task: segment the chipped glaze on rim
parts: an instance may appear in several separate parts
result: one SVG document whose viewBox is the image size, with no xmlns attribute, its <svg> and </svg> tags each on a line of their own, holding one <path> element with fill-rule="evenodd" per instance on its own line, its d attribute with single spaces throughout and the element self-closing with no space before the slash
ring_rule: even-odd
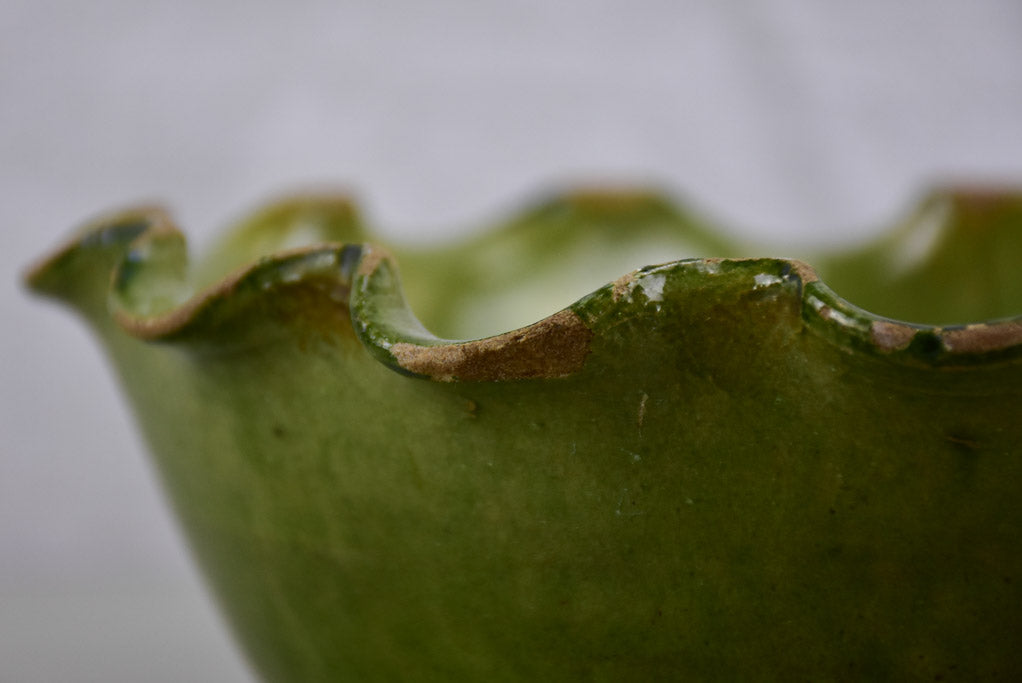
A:
<svg viewBox="0 0 1022 683">
<path fill-rule="evenodd" d="M 348 308 L 354 332 L 370 354 L 396 372 L 441 381 L 501 381 L 569 376 L 584 368 L 592 338 L 603 331 L 599 325 L 590 326 L 577 311 L 593 294 L 530 325 L 486 338 L 465 340 L 441 339 L 421 325 L 404 299 L 394 258 L 379 246 L 328 241 L 275 252 L 240 267 L 200 290 L 151 308 L 145 300 L 146 286 L 176 282 L 186 287 L 187 258 L 183 236 L 164 209 L 142 205 L 95 221 L 27 273 L 26 282 L 32 290 L 59 298 L 72 298 L 61 292 L 61 272 L 78 257 L 93 250 L 116 250 L 109 282 L 109 311 L 116 324 L 130 336 L 153 343 L 200 337 L 217 316 L 230 316 L 264 299 L 289 296 L 296 286 L 314 286 L 326 293 L 334 305 Z M 636 270 L 604 286 L 615 304 L 637 277 L 695 268 L 707 278 L 713 278 L 724 267 L 749 271 L 756 287 L 773 283 L 774 274 L 754 271 L 768 261 L 798 287 L 804 326 L 849 353 L 865 353 L 900 363 L 937 367 L 966 366 L 1017 358 L 1022 354 L 1022 316 L 948 326 L 931 326 L 881 317 L 845 300 L 828 287 L 810 265 L 793 259 L 738 259 L 704 258 L 680 260 Z M 337 203 L 336 195 L 320 200 Z"/>
<path fill-rule="evenodd" d="M 922 325 L 878 316 L 841 298 L 820 279 L 805 284 L 803 295 L 803 318 L 811 328 L 821 332 L 848 350 L 860 349 L 911 362 L 937 366 L 965 365 L 999 358 L 1016 357 L 1022 350 L 1022 316 L 992 321 L 943 326 Z"/>
</svg>

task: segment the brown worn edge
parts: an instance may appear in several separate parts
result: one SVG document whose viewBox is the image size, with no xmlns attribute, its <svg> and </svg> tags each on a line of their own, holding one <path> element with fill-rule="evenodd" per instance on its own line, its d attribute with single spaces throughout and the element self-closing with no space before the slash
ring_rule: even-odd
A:
<svg viewBox="0 0 1022 683">
<path fill-rule="evenodd" d="M 944 330 L 941 335 L 945 347 L 953 353 L 968 354 L 979 354 L 1002 350 L 1014 346 L 1022 344 L 1022 321 L 1016 320 L 1010 320 L 1002 322 L 969 324 L 962 328 Z"/>
<path fill-rule="evenodd" d="M 872 341 L 881 351 L 889 353 L 906 349 L 918 333 L 931 334 L 936 336 L 944 350 L 952 354 L 961 355 L 978 355 L 1000 351 L 1022 344 L 1022 321 L 1010 320 L 1000 322 L 971 324 L 949 329 L 938 327 L 921 327 L 893 321 L 879 320 L 872 323 L 870 331 Z"/>
<path fill-rule="evenodd" d="M 491 381 L 563 377 L 573 374 L 581 369 L 589 352 L 593 333 L 575 312 L 565 309 L 532 325 L 496 336 L 474 341 L 428 346 L 409 343 L 396 343 L 390 347 L 390 351 L 401 367 L 410 372 L 441 381 Z"/>
<path fill-rule="evenodd" d="M 908 347 L 919 328 L 897 322 L 885 320 L 875 320 L 870 327 L 870 338 L 874 345 L 883 352 L 890 352 L 902 350 Z"/>
</svg>

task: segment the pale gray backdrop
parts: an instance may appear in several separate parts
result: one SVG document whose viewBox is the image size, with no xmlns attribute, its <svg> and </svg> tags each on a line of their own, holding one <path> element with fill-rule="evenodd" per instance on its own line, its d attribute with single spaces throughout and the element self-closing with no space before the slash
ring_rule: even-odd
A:
<svg viewBox="0 0 1022 683">
<path fill-rule="evenodd" d="M 579 180 L 655 181 L 695 200 L 702 209 L 761 242 L 851 242 L 868 237 L 935 179 L 964 177 L 1022 182 L 1022 4 L 1015 0 L 804 2 L 794 0 L 406 2 L 299 2 L 7 0 L 0 11 L 0 201 L 2 336 L 0 340 L 0 681 L 242 681 L 250 678 L 204 595 L 102 359 L 76 319 L 25 296 L 17 282 L 19 270 L 95 212 L 144 198 L 167 202 L 199 248 L 222 224 L 267 196 L 310 183 L 351 187 L 388 236 L 424 238 L 468 230 L 551 183 Z"/>
</svg>

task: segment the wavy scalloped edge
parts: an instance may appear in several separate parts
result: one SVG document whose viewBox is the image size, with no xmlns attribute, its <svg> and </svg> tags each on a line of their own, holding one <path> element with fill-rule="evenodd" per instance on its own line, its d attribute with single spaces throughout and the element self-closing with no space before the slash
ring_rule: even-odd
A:
<svg viewBox="0 0 1022 683">
<path fill-rule="evenodd" d="M 187 259 L 183 236 L 165 211 L 157 207 L 139 207 L 95 221 L 27 273 L 26 282 L 32 290 L 73 303 L 76 295 L 62 279 L 70 264 L 95 251 L 109 254 L 111 273 L 106 293 L 111 318 L 127 335 L 150 342 L 167 342 L 200 336 L 212 325 L 254 305 L 287 298 L 300 290 L 315 289 L 334 305 L 347 307 L 355 333 L 371 355 L 397 372 L 442 381 L 499 381 L 569 376 L 584 368 L 592 338 L 600 333 L 578 315 L 579 306 L 593 295 L 527 326 L 483 339 L 455 340 L 438 338 L 421 325 L 405 301 L 394 260 L 385 249 L 373 245 L 327 242 L 278 251 L 243 266 L 193 294 L 155 304 L 149 300 L 150 290 L 180 291 L 186 284 Z M 804 325 L 846 351 L 868 353 L 897 362 L 928 366 L 963 366 L 1014 359 L 1022 355 L 1022 316 L 953 326 L 935 327 L 881 317 L 844 300 L 829 288 L 810 265 L 792 259 L 730 259 L 708 258 L 677 261 L 655 267 L 657 271 L 695 268 L 710 279 L 724 267 L 749 271 L 756 288 L 777 278 L 763 267 L 767 262 L 798 288 Z M 654 270 L 649 267 L 634 271 L 603 287 L 615 302 L 630 284 Z"/>
</svg>

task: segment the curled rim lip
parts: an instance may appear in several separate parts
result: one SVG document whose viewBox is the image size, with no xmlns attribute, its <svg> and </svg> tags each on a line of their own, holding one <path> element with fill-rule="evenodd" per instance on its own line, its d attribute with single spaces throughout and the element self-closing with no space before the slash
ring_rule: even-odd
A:
<svg viewBox="0 0 1022 683">
<path fill-rule="evenodd" d="M 90 252 L 105 250 L 114 255 L 107 292 L 111 317 L 124 332 L 140 340 L 169 342 L 203 335 L 215 319 L 226 317 L 269 297 L 286 297 L 299 286 L 316 288 L 336 304 L 347 305 L 355 333 L 373 357 L 400 373 L 446 381 L 486 381 L 568 376 L 584 366 L 590 339 L 597 333 L 576 312 L 595 293 L 526 327 L 479 339 L 440 339 L 420 324 L 404 299 L 394 258 L 384 249 L 369 243 L 326 241 L 275 251 L 239 267 L 193 293 L 185 275 L 188 265 L 183 236 L 166 211 L 156 206 L 140 206 L 97 220 L 26 273 L 26 281 L 31 290 L 69 300 L 64 279 L 70 263 Z M 928 366 L 967 366 L 1022 357 L 1022 315 L 994 320 L 942 326 L 926 325 L 879 316 L 838 296 L 809 264 L 793 259 L 745 259 L 699 258 L 640 268 L 605 286 L 613 302 L 631 281 L 693 268 L 710 278 L 723 271 L 742 272 L 753 288 L 784 283 L 798 291 L 805 326 L 845 350 L 885 357 L 892 362 Z M 979 198 L 989 202 L 989 191 Z"/>
</svg>

